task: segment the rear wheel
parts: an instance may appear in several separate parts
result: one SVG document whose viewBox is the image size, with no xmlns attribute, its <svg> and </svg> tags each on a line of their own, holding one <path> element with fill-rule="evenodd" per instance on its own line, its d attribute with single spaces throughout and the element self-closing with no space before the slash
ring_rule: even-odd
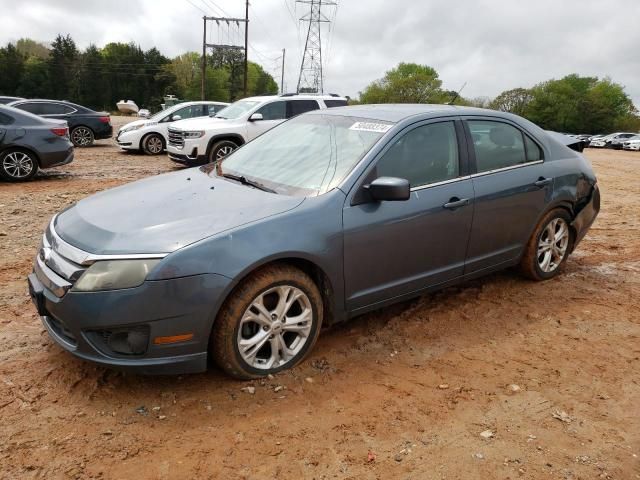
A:
<svg viewBox="0 0 640 480">
<path fill-rule="evenodd" d="M 34 177 L 38 169 L 38 163 L 34 154 L 25 150 L 15 149 L 11 149 L 0 153 L 0 177 L 7 181 L 14 182 L 26 181 Z"/>
<path fill-rule="evenodd" d="M 153 133 L 144 137 L 142 144 L 142 148 L 145 154 L 150 155 L 157 155 L 162 153 L 164 149 L 164 141 L 161 135 Z"/>
<path fill-rule="evenodd" d="M 209 153 L 208 159 L 209 163 L 212 163 L 222 159 L 238 148 L 238 145 L 234 142 L 230 140 L 221 140 L 213 145 Z"/>
<path fill-rule="evenodd" d="M 95 139 L 93 131 L 89 128 L 84 126 L 78 126 L 71 131 L 70 138 L 75 147 L 87 147 L 93 145 Z"/>
<path fill-rule="evenodd" d="M 253 379 L 290 368 L 302 360 L 312 348 L 318 337 L 323 317 L 323 305 L 319 290 L 310 277 L 296 268 L 285 265 L 277 265 L 257 271 L 240 284 L 223 306 L 214 325 L 210 343 L 211 354 L 220 368 L 230 375 L 240 379 Z"/>
<path fill-rule="evenodd" d="M 546 214 L 536 228 L 526 247 L 520 266 L 522 273 L 529 278 L 539 281 L 550 279 L 559 273 L 569 254 L 572 237 L 570 226 L 571 218 L 568 212 L 563 209 L 555 209 Z"/>
</svg>

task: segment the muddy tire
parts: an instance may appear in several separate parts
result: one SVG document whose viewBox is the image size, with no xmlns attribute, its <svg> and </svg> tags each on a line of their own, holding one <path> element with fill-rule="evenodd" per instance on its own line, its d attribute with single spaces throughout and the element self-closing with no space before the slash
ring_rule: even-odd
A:
<svg viewBox="0 0 640 480">
<path fill-rule="evenodd" d="M 238 145 L 234 142 L 230 140 L 222 140 L 215 143 L 211 148 L 208 155 L 208 162 L 212 163 L 222 159 L 228 155 L 233 151 L 238 148 Z"/>
<path fill-rule="evenodd" d="M 12 182 L 18 182 L 27 181 L 34 177 L 38 170 L 38 162 L 34 153 L 21 149 L 9 149 L 0 153 L 0 179 Z"/>
<path fill-rule="evenodd" d="M 255 379 L 290 368 L 298 363 L 310 352 L 317 340 L 323 319 L 323 306 L 321 294 L 312 279 L 299 269 L 286 265 L 274 265 L 262 269 L 252 274 L 237 287 L 223 305 L 214 324 L 210 342 L 210 353 L 216 364 L 230 376 L 240 379 Z"/>
<path fill-rule="evenodd" d="M 565 209 L 554 209 L 546 214 L 539 223 L 533 233 L 526 247 L 520 263 L 520 270 L 523 275 L 533 280 L 540 281 L 547 280 L 559 274 L 569 255 L 573 239 L 573 234 L 570 227 L 571 217 Z"/>
<path fill-rule="evenodd" d="M 165 147 L 163 138 L 160 134 L 152 133 L 147 135 L 143 138 L 141 143 L 143 152 L 148 155 L 158 155 L 162 153 Z"/>
</svg>

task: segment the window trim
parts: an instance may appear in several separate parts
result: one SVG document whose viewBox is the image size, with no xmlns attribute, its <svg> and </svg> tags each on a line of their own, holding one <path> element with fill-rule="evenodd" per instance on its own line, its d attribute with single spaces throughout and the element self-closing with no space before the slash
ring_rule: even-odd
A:
<svg viewBox="0 0 640 480">
<path fill-rule="evenodd" d="M 36 114 L 42 117 L 63 116 L 73 115 L 79 111 L 75 108 L 62 102 L 48 101 L 31 101 L 30 103 L 45 105 L 50 105 L 61 106 L 65 108 L 70 108 L 71 112 L 66 113 L 42 114 Z M 24 103 L 29 103 L 28 101 Z"/>
<path fill-rule="evenodd" d="M 528 166 L 538 164 L 544 163 L 546 159 L 546 153 L 545 149 L 537 139 L 519 125 L 507 119 L 499 117 L 479 116 L 463 116 L 461 120 L 464 130 L 468 148 L 469 168 L 470 177 L 472 178 Z M 478 172 L 478 167 L 475 149 L 473 140 L 468 121 L 482 121 L 500 123 L 508 125 L 518 130 L 522 136 L 523 146 L 525 153 L 525 161 L 527 157 L 527 151 L 526 142 L 524 137 L 525 135 L 533 141 L 540 149 L 543 159 L 535 161 L 526 161 L 522 164 L 518 164 L 482 172 Z"/>
</svg>

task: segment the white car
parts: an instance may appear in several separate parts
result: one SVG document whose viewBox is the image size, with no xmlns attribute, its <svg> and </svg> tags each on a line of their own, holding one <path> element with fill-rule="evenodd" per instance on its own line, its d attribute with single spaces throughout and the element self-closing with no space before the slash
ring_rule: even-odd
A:
<svg viewBox="0 0 640 480">
<path fill-rule="evenodd" d="M 141 150 L 150 155 L 161 154 L 166 147 L 167 143 L 168 127 L 174 122 L 184 119 L 212 116 L 230 104 L 219 102 L 198 101 L 181 103 L 159 112 L 147 119 L 136 120 L 121 127 L 116 137 L 116 143 L 124 150 Z"/>
<path fill-rule="evenodd" d="M 347 105 L 349 99 L 335 95 L 300 95 L 287 94 L 280 96 L 264 96 L 247 98 L 236 102 L 217 113 L 214 118 L 184 120 L 171 125 L 169 129 L 167 151 L 171 160 L 188 165 L 204 164 L 221 159 L 237 148 L 286 120 L 297 115 L 310 111 Z"/>
<path fill-rule="evenodd" d="M 632 138 L 631 138 L 623 143 L 623 144 L 622 148 L 625 150 L 629 150 L 640 151 L 640 135 L 637 136 Z"/>
<path fill-rule="evenodd" d="M 589 147 L 602 148 L 607 148 L 611 146 L 611 142 L 615 140 L 625 140 L 636 135 L 635 133 L 617 132 L 612 134 L 599 138 L 592 139 L 589 144 Z"/>
</svg>

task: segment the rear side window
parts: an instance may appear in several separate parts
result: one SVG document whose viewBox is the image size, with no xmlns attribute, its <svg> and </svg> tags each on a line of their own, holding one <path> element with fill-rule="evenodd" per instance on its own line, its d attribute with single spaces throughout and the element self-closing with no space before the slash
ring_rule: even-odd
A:
<svg viewBox="0 0 640 480">
<path fill-rule="evenodd" d="M 39 115 L 62 115 L 71 113 L 75 110 L 68 106 L 62 104 L 52 103 L 42 103 L 39 105 L 40 111 Z"/>
<path fill-rule="evenodd" d="M 409 180 L 411 188 L 452 179 L 459 177 L 459 157 L 456 130 L 453 122 L 441 122 L 418 127 L 408 132 L 395 142 L 379 161 L 377 165 L 377 173 L 379 177 L 386 176 L 402 178 Z"/>
<path fill-rule="evenodd" d="M 311 111 L 320 109 L 318 102 L 314 100 L 292 100 L 287 102 L 289 111 L 287 116 L 289 118 Z"/>
<path fill-rule="evenodd" d="M 544 157 L 541 149 L 530 137 L 525 134 L 524 137 L 525 141 L 526 153 L 526 157 L 528 162 L 543 160 Z"/>
<path fill-rule="evenodd" d="M 42 104 L 34 102 L 26 102 L 28 103 L 23 103 L 15 106 L 15 109 L 16 108 L 38 115 L 42 114 L 42 110 L 41 106 Z"/>
<path fill-rule="evenodd" d="M 0 112 L 0 125 L 9 125 L 13 123 L 14 119 L 11 117 L 5 114 Z"/>
<path fill-rule="evenodd" d="M 283 101 L 277 101 L 268 104 L 262 107 L 254 113 L 259 113 L 263 115 L 263 120 L 280 120 L 286 118 L 286 103 Z"/>
<path fill-rule="evenodd" d="M 327 108 L 331 108 L 338 107 L 347 106 L 348 104 L 347 100 L 324 100 L 324 102 Z"/>
<path fill-rule="evenodd" d="M 532 148 L 531 154 L 527 155 L 524 137 L 521 131 L 511 125 L 502 122 L 478 120 L 469 120 L 468 124 L 473 141 L 478 173 L 500 169 L 517 165 L 540 159 L 541 153 L 538 147 L 538 152 Z"/>
</svg>

